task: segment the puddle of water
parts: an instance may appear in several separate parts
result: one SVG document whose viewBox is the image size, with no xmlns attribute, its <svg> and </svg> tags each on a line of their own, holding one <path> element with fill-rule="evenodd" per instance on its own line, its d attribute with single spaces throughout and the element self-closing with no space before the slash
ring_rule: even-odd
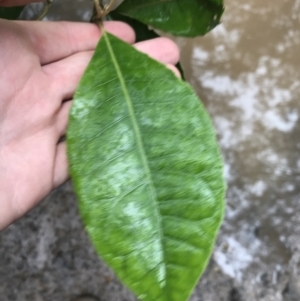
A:
<svg viewBox="0 0 300 301">
<path fill-rule="evenodd" d="M 205 37 L 192 40 L 179 40 L 182 50 L 182 59 L 187 78 L 193 85 L 211 114 L 216 127 L 226 164 L 225 170 L 229 185 L 227 213 L 220 240 L 220 246 L 215 253 L 215 259 L 223 271 L 234 278 L 241 279 L 241 271 L 249 267 L 275 267 L 279 264 L 288 265 L 291 255 L 291 247 L 286 243 L 293 229 L 291 218 L 300 208 L 298 202 L 300 189 L 299 178 L 299 157 L 300 67 L 299 55 L 300 47 L 300 1 L 284 0 L 264 1 L 226 0 L 227 9 L 222 24 Z M 229 245 L 229 254 L 225 256 L 219 249 L 225 243 Z"/>
</svg>

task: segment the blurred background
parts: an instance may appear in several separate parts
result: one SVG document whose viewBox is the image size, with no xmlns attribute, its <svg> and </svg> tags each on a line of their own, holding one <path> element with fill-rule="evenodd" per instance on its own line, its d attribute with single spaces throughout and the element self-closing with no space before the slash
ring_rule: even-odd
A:
<svg viewBox="0 0 300 301">
<path fill-rule="evenodd" d="M 212 117 L 225 161 L 225 172 L 228 184 L 226 216 L 212 257 L 206 271 L 191 297 L 191 301 L 300 301 L 300 126 L 299 122 L 300 98 L 300 0 L 225 0 L 226 10 L 221 24 L 205 37 L 193 39 L 176 39 L 182 51 L 182 63 L 188 81 L 193 85 Z M 55 191 L 30 213 L 0 234 L 0 301 L 72 301 L 77 296 L 84 294 L 94 295 L 100 301 L 135 301 L 133 295 L 119 283 L 112 273 L 97 257 L 82 226 L 78 213 L 76 201 L 70 182 Z M 92 8 L 91 0 L 55 0 L 47 16 L 47 20 L 89 20 Z M 39 6 L 27 8 L 25 16 L 33 16 Z"/>
</svg>

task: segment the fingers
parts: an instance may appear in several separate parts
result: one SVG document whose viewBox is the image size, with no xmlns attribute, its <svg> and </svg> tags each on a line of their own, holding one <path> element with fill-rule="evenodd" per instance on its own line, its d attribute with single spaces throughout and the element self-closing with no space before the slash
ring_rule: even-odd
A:
<svg viewBox="0 0 300 301">
<path fill-rule="evenodd" d="M 0 0 L 0 6 L 20 6 L 35 2 L 40 2 L 43 0 Z"/>
<path fill-rule="evenodd" d="M 175 42 L 174 42 L 170 39 L 164 37 L 161 37 L 141 42 L 135 44 L 135 48 L 140 51 L 147 54 L 154 59 L 160 61 L 161 63 L 168 64 L 175 64 L 179 61 L 180 55 L 179 49 Z"/>
<path fill-rule="evenodd" d="M 57 145 L 55 163 L 54 163 L 53 184 L 53 188 L 56 188 L 68 180 L 69 177 L 68 168 L 67 152 L 66 147 L 66 142 L 62 142 Z"/>
<path fill-rule="evenodd" d="M 47 65 L 43 67 L 44 71 L 49 75 L 56 88 L 52 90 L 58 92 L 57 99 L 66 100 L 72 98 L 80 80 L 94 52 L 90 51 L 88 52 L 81 52 L 68 57 L 60 61 Z M 159 38 L 142 42 L 135 44 L 135 47 L 142 52 L 159 61 L 164 64 L 176 64 L 179 59 L 179 50 L 177 45 L 172 40 L 165 38 Z M 170 66 L 173 71 L 177 74 L 177 69 Z"/>
<path fill-rule="evenodd" d="M 36 52 L 40 59 L 41 65 L 43 65 L 60 60 L 76 53 L 85 51 L 94 50 L 98 42 L 101 35 L 99 27 L 97 25 L 89 23 L 65 22 L 60 22 L 16 21 L 19 25 L 20 23 L 31 41 Z M 110 21 L 108 22 L 104 22 L 104 26 L 107 31 L 115 35 L 121 39 L 129 43 L 133 43 L 135 39 L 135 35 L 133 29 L 125 23 L 117 21 Z"/>
<path fill-rule="evenodd" d="M 58 62 L 53 63 L 47 65 L 43 67 L 44 72 L 46 72 L 50 78 L 50 80 L 53 84 L 53 94 L 56 93 L 56 97 L 53 98 L 60 100 L 58 101 L 68 100 L 72 98 L 74 93 L 85 70 L 92 57 L 93 53 L 91 50 L 86 52 L 81 52 L 68 57 Z"/>
</svg>

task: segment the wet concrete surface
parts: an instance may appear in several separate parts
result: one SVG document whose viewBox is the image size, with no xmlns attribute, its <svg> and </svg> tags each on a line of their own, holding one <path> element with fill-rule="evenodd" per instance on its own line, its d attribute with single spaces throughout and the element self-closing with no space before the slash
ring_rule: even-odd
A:
<svg viewBox="0 0 300 301">
<path fill-rule="evenodd" d="M 300 85 L 300 0 L 249 1 L 245 0 L 227 0 L 222 24 L 204 38 L 190 39 L 176 39 L 182 50 L 182 62 L 188 80 L 194 87 L 212 116 L 216 128 L 226 165 L 225 171 L 228 185 L 226 216 L 211 260 L 207 270 L 196 288 L 190 301 L 300 301 L 300 183 L 300 138 L 299 109 Z M 23 301 L 71 300 L 79 294 L 93 294 L 101 301 L 131 301 L 136 299 L 118 281 L 113 274 L 97 257 L 82 226 L 78 213 L 76 200 L 69 182 L 54 192 L 29 214 L 11 226 L 0 235 L 0 301 Z M 56 2 L 49 14 L 49 19 L 66 19 L 70 20 L 89 19 L 90 1 L 72 1 L 62 0 Z M 77 2 L 76 7 L 68 4 Z"/>
</svg>

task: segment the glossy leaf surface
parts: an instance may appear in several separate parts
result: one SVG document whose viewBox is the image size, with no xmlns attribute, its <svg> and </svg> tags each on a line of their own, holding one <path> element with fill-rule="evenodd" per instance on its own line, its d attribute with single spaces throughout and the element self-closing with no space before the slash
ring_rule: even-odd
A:
<svg viewBox="0 0 300 301">
<path fill-rule="evenodd" d="M 18 6 L 20 7 L 0 7 L 0 18 L 12 20 L 17 20 L 22 11 L 24 7 L 22 6 Z"/>
<path fill-rule="evenodd" d="M 205 34 L 219 24 L 224 9 L 222 0 L 125 0 L 116 10 L 116 12 L 130 17 L 152 26 L 157 29 L 179 36 L 193 37 Z"/>
<path fill-rule="evenodd" d="M 95 53 L 77 89 L 71 111 L 67 135 L 68 153 L 71 175 L 79 201 L 79 207 L 85 226 L 98 253 L 140 300 L 151 301 L 186 301 L 207 264 L 223 214 L 224 181 L 222 175 L 222 162 L 210 119 L 190 86 L 176 77 L 169 69 L 111 35 L 105 33 L 98 45 Z"/>
</svg>

